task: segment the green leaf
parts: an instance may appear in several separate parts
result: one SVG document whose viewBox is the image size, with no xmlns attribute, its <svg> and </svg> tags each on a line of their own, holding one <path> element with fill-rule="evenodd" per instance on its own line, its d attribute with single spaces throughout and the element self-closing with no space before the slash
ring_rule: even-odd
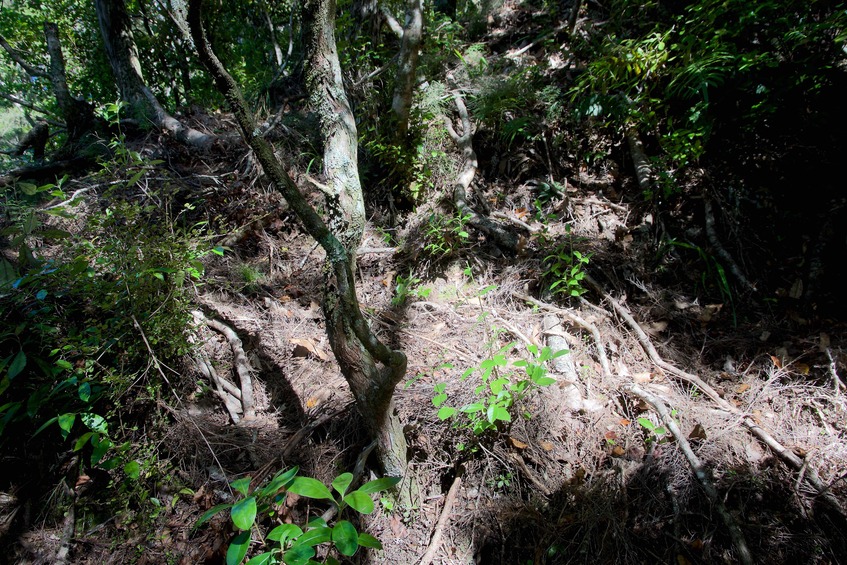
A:
<svg viewBox="0 0 847 565">
<path fill-rule="evenodd" d="M 323 518 L 319 516 L 311 517 L 307 523 L 307 528 L 326 527 L 327 523 Z"/>
<path fill-rule="evenodd" d="M 249 477 L 243 477 L 245 478 L 238 479 L 230 483 L 230 485 L 234 490 L 238 492 L 244 496 L 248 495 L 251 478 Z"/>
<path fill-rule="evenodd" d="M 474 403 L 461 407 L 460 411 L 467 414 L 471 414 L 486 410 L 485 407 L 482 403 Z"/>
<path fill-rule="evenodd" d="M 309 530 L 297 538 L 296 545 L 304 545 L 313 546 L 330 541 L 332 533 L 332 529 L 325 526 L 321 526 Z"/>
<path fill-rule="evenodd" d="M 341 554 L 349 557 L 355 554 L 358 548 L 358 532 L 353 524 L 345 520 L 340 520 L 334 526 L 332 532 L 332 540 L 338 550 Z"/>
<path fill-rule="evenodd" d="M 140 476 L 140 464 L 134 460 L 129 462 L 125 465 L 123 469 L 127 476 L 133 480 L 137 480 Z"/>
<path fill-rule="evenodd" d="M 204 524 L 214 516 L 220 512 L 233 506 L 231 503 L 225 503 L 223 504 L 219 504 L 214 506 L 202 514 L 193 527 L 195 530 Z"/>
<path fill-rule="evenodd" d="M 489 408 L 487 412 L 487 418 L 489 422 L 493 424 L 497 421 L 511 422 L 511 416 L 507 410 L 501 406 L 496 404 L 492 404 Z"/>
<path fill-rule="evenodd" d="M 82 401 L 87 403 L 91 397 L 91 386 L 89 382 L 84 382 L 79 386 L 78 393 L 79 397 Z"/>
<path fill-rule="evenodd" d="M 351 508 L 363 514 L 371 514 L 374 510 L 374 505 L 373 501 L 369 495 L 358 490 L 352 492 L 343 499 Z"/>
<path fill-rule="evenodd" d="M 229 547 L 226 554 L 226 565 L 238 565 L 242 562 L 248 551 L 251 539 L 251 534 L 249 530 L 240 533 L 234 538 Z"/>
<path fill-rule="evenodd" d="M 509 380 L 506 378 L 500 378 L 494 380 L 489 383 L 489 386 L 492 393 L 496 395 L 500 393 L 503 389 L 505 385 L 509 383 Z"/>
<path fill-rule="evenodd" d="M 267 539 L 278 542 L 283 548 L 289 540 L 294 540 L 303 534 L 303 530 L 295 524 L 283 524 L 273 529 L 267 536 Z"/>
<path fill-rule="evenodd" d="M 73 370 L 73 365 L 69 362 L 67 360 L 61 359 L 57 359 L 54 364 L 58 367 L 63 370 L 69 370 L 67 371 Z"/>
<path fill-rule="evenodd" d="M 358 544 L 363 547 L 378 549 L 382 549 L 383 547 L 381 543 L 378 539 L 371 535 L 366 533 L 359 533 L 358 538 Z"/>
<path fill-rule="evenodd" d="M 443 421 L 451 417 L 456 413 L 456 409 L 454 407 L 446 406 L 440 409 L 437 414 L 438 418 Z"/>
<path fill-rule="evenodd" d="M 74 446 L 73 451 L 78 451 L 89 441 L 91 437 L 94 433 L 89 431 L 84 434 L 77 439 Z"/>
<path fill-rule="evenodd" d="M 95 433 L 91 438 L 91 442 L 93 449 L 90 460 L 92 466 L 97 465 L 102 459 L 113 444 L 109 438 L 104 436 L 99 433 Z"/>
<path fill-rule="evenodd" d="M 38 188 L 35 184 L 23 182 L 19 182 L 21 183 L 17 183 L 17 187 L 20 188 L 23 193 L 28 196 L 33 196 L 38 192 Z"/>
<path fill-rule="evenodd" d="M 370 481 L 361 486 L 357 491 L 367 494 L 372 494 L 390 489 L 401 481 L 402 477 L 385 477 Z"/>
<path fill-rule="evenodd" d="M 104 418 L 98 414 L 90 413 L 84 413 L 80 415 L 83 422 L 90 430 L 103 434 L 108 434 L 108 426 Z"/>
<path fill-rule="evenodd" d="M 332 495 L 328 488 L 321 482 L 309 477 L 296 477 L 289 487 L 289 491 L 302 496 L 315 499 L 319 499 L 334 500 Z"/>
<path fill-rule="evenodd" d="M 38 435 L 48 427 L 52 424 L 58 420 L 58 417 L 52 417 L 41 425 L 34 433 L 33 436 L 34 437 Z M 4 382 L 7 382 L 7 379 L 4 379 Z"/>
<path fill-rule="evenodd" d="M 307 565 L 312 557 L 315 556 L 316 552 L 313 547 L 306 545 L 296 545 L 283 554 L 283 560 L 286 565 Z"/>
<path fill-rule="evenodd" d="M 68 413 L 58 416 L 58 423 L 61 430 L 62 435 L 63 439 L 67 439 L 75 421 L 76 415 L 75 413 Z"/>
<path fill-rule="evenodd" d="M 257 496 L 262 497 L 274 495 L 281 489 L 288 487 L 293 478 L 300 468 L 296 466 L 284 472 L 280 472 L 275 475 L 270 482 L 257 492 Z"/>
<path fill-rule="evenodd" d="M 654 431 L 656 427 L 649 419 L 642 417 L 641 417 L 637 419 L 637 421 L 640 425 L 649 431 L 653 432 Z"/>
<path fill-rule="evenodd" d="M 335 478 L 332 483 L 333 488 L 343 497 L 347 491 L 353 479 L 352 473 L 344 473 Z"/>
<path fill-rule="evenodd" d="M 438 407 L 446 401 L 448 397 L 448 395 L 444 393 L 443 393 L 436 395 L 432 400 L 433 406 Z"/>
<path fill-rule="evenodd" d="M 231 508 L 230 514 L 234 525 L 241 530 L 249 530 L 252 526 L 255 520 L 257 513 L 257 507 L 256 498 L 252 496 L 239 502 Z"/>
<path fill-rule="evenodd" d="M 248 560 L 246 565 L 271 565 L 274 561 L 274 552 L 267 552 L 255 556 Z"/>
<path fill-rule="evenodd" d="M 548 386 L 556 382 L 555 378 L 547 377 L 538 377 L 532 380 L 536 385 L 541 386 Z"/>
<path fill-rule="evenodd" d="M 14 379 L 17 375 L 21 373 L 25 367 L 27 362 L 27 358 L 23 350 L 20 350 L 16 355 L 12 361 L 10 365 L 8 370 L 7 377 L 10 380 Z"/>
</svg>

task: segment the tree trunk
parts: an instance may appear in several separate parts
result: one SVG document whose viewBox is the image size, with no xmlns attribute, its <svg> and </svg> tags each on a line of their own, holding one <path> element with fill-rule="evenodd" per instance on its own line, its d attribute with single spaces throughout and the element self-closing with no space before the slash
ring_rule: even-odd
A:
<svg viewBox="0 0 847 565">
<path fill-rule="evenodd" d="M 72 96 L 68 87 L 66 75 L 66 69 L 59 37 L 57 24 L 50 22 L 44 22 L 44 30 L 50 62 L 48 73 L 57 103 L 60 109 L 67 128 L 68 136 L 67 143 L 69 147 L 73 145 L 85 134 L 95 129 L 96 120 L 93 107 L 86 102 Z"/>
<path fill-rule="evenodd" d="M 144 80 L 137 49 L 132 31 L 131 21 L 123 0 L 95 0 L 95 6 L 104 43 L 109 61 L 123 100 L 131 105 L 135 112 L 155 126 L 166 130 L 173 134 L 179 141 L 195 147 L 207 147 L 215 138 L 186 126 L 166 112 Z"/>
<path fill-rule="evenodd" d="M 331 345 L 370 433 L 379 440 L 380 461 L 386 473 L 393 476 L 403 476 L 407 469 L 405 437 L 392 403 L 393 389 L 406 373 L 406 356 L 401 352 L 391 350 L 374 335 L 360 311 L 354 283 L 352 250 L 360 241 L 364 215 L 358 220 L 361 194 L 356 195 L 350 185 L 340 185 L 341 179 L 349 180 L 356 171 L 355 150 L 355 125 L 342 91 L 334 90 L 341 80 L 333 38 L 335 5 L 331 0 L 310 0 L 305 11 L 311 18 L 311 46 L 328 42 L 328 50 L 321 50 L 310 56 L 312 78 L 309 83 L 317 88 L 327 88 L 326 95 L 336 97 L 322 102 L 318 110 L 339 114 L 335 120 L 322 115 L 322 129 L 325 136 L 334 128 L 346 130 L 325 140 L 326 147 L 336 147 L 339 152 L 353 151 L 352 155 L 325 153 L 325 174 L 339 192 L 327 196 L 333 207 L 330 215 L 341 212 L 348 215 L 333 222 L 333 228 L 340 228 L 339 239 L 306 200 L 275 156 L 271 145 L 256 133 L 255 119 L 248 110 L 239 88 L 212 51 L 201 24 L 201 0 L 189 0 L 188 20 L 192 37 L 202 63 L 213 77 L 217 88 L 225 97 L 233 112 L 246 142 L 250 145 L 268 177 L 282 193 L 306 230 L 326 250 L 328 266 L 324 300 L 324 308 Z M 354 186 L 359 187 L 357 173 Z"/>
<path fill-rule="evenodd" d="M 420 48 L 423 34 L 423 13 L 421 0 L 409 0 L 406 18 L 406 24 L 403 28 L 399 58 L 397 82 L 393 96 L 392 109 L 395 114 L 398 126 L 397 135 L 399 140 L 403 140 L 408 132 L 410 112 L 411 108 Z"/>
</svg>

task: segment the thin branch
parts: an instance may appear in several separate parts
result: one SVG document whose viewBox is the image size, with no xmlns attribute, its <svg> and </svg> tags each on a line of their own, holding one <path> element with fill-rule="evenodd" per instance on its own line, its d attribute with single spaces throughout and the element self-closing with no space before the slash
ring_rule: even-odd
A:
<svg viewBox="0 0 847 565">
<path fill-rule="evenodd" d="M 3 98 L 20 106 L 51 117 L 53 120 L 46 120 L 53 126 L 65 128 L 65 123 L 57 120 L 61 120 L 57 115 L 42 107 L 19 98 L 13 95 L 0 91 L 0 98 Z"/>
<path fill-rule="evenodd" d="M 447 494 L 440 516 L 435 528 L 429 546 L 418 565 L 429 565 L 434 558 L 440 546 L 443 533 L 460 489 L 462 481 L 461 477 L 457 475 Z"/>
<path fill-rule="evenodd" d="M 711 201 L 707 198 L 704 203 L 705 221 L 705 225 L 707 236 L 712 247 L 720 258 L 726 263 L 731 273 L 742 286 L 751 291 L 756 292 L 756 288 L 746 277 L 735 260 L 723 246 L 718 238 L 715 226 L 715 218 Z"/>
<path fill-rule="evenodd" d="M 32 77 L 49 77 L 48 73 L 46 69 L 35 66 L 26 61 L 21 52 L 12 47 L 2 35 L 0 35 L 0 45 L 9 55 L 12 60 L 19 65 Z"/>
<path fill-rule="evenodd" d="M 660 399 L 634 384 L 628 384 L 625 389 L 646 402 L 653 407 L 676 440 L 679 447 L 710 500 L 717 510 L 727 528 L 740 557 L 741 563 L 752 565 L 754 560 L 741 530 L 724 505 L 717 491 L 711 482 L 702 464 L 692 449 L 686 437 L 680 430 L 676 422 L 671 416 L 667 408 Z"/>
<path fill-rule="evenodd" d="M 403 28 L 398 21 L 385 6 L 380 6 L 379 10 L 391 30 L 399 39 L 403 39 L 404 32 Z"/>
</svg>

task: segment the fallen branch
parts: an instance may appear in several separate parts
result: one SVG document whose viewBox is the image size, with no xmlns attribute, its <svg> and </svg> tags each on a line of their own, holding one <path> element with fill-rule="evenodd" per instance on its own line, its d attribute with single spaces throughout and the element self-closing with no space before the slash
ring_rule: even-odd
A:
<svg viewBox="0 0 847 565">
<path fill-rule="evenodd" d="M 206 318 L 201 311 L 192 311 L 192 315 L 199 321 L 203 322 L 223 335 L 229 343 L 234 357 L 233 363 L 240 382 L 240 398 L 244 420 L 251 420 L 255 418 L 255 408 L 252 381 L 249 362 L 243 348 L 242 341 L 234 330 L 225 324 L 217 320 Z"/>
<path fill-rule="evenodd" d="M 708 239 L 712 247 L 718 255 L 728 267 L 730 272 L 742 286 L 751 291 L 756 292 L 755 286 L 747 279 L 734 259 L 723 246 L 718 238 L 715 226 L 715 219 L 711 201 L 707 198 L 704 203 L 705 221 L 705 226 Z"/>
<path fill-rule="evenodd" d="M 563 316 L 573 323 L 591 333 L 597 349 L 599 361 L 602 369 L 604 378 L 610 377 L 612 373 L 599 330 L 593 325 L 572 312 L 541 301 L 525 294 L 516 291 L 511 294 L 515 297 L 530 303 L 540 308 Z"/>
<path fill-rule="evenodd" d="M 668 363 L 661 358 L 647 335 L 627 310 L 616 300 L 603 290 L 594 279 L 587 275 L 584 280 L 612 305 L 613 309 L 620 315 L 635 334 L 644 351 L 655 365 L 682 381 L 698 388 L 724 411 L 740 418 L 741 423 L 756 437 L 790 466 L 799 472 L 805 467 L 806 479 L 820 497 L 846 520 L 847 515 L 837 499 L 822 480 L 814 468 L 807 466 L 806 462 L 786 447 L 769 432 L 761 427 L 750 417 L 728 402 L 716 391 L 698 376 L 684 371 Z"/>
<path fill-rule="evenodd" d="M 461 477 L 457 475 L 447 494 L 440 516 L 435 528 L 429 546 L 418 565 L 429 565 L 434 558 L 439 548 L 445 527 L 450 516 L 453 505 L 458 495 L 462 482 Z"/>
<path fill-rule="evenodd" d="M 722 519 L 739 554 L 741 563 L 752 565 L 753 559 L 741 529 L 725 507 L 717 491 L 711 482 L 702 464 L 692 449 L 684 434 L 680 430 L 667 408 L 660 399 L 634 384 L 626 385 L 624 389 L 651 405 L 658 414 L 665 425 L 676 440 L 678 446 L 687 460 L 708 497 L 717 510 Z"/>
</svg>

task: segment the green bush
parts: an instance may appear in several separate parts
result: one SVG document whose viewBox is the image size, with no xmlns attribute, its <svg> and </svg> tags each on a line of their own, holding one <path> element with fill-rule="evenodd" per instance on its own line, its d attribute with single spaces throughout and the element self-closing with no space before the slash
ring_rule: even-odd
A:
<svg viewBox="0 0 847 565">
<path fill-rule="evenodd" d="M 62 189 L 38 187 L 33 196 L 6 199 L 16 213 L 3 231 L 18 254 L 18 265 L 0 258 L 0 446 L 40 432 L 57 423 L 62 440 L 76 440 L 75 450 L 92 445 L 91 465 L 98 464 L 119 439 L 108 428 L 108 416 L 122 403 L 156 399 L 162 382 L 151 370 L 156 359 L 171 363 L 189 350 L 191 284 L 199 278 L 203 270 L 188 232 L 181 233 L 167 222 L 152 222 L 151 211 L 138 205 L 117 202 L 90 217 L 79 235 L 44 225 L 32 205 L 39 192 Z M 35 237 L 51 245 L 50 257 L 38 256 L 30 244 Z M 124 395 L 133 386 L 138 389 L 134 395 Z M 131 465 L 128 474 L 137 474 Z"/>
</svg>

